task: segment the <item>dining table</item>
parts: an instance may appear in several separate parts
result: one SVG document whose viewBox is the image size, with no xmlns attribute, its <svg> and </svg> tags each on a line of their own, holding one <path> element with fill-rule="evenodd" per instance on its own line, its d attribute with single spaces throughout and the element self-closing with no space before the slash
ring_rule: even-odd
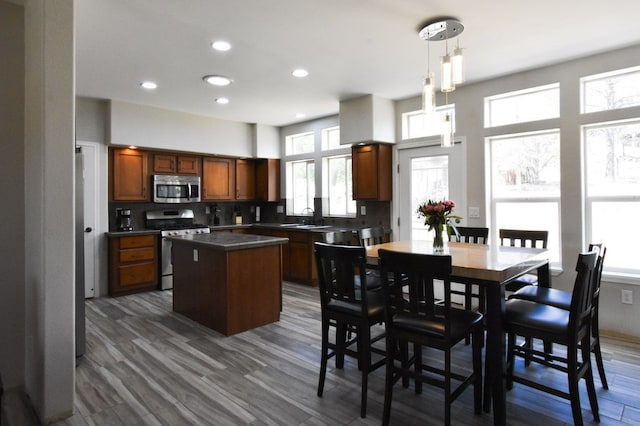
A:
<svg viewBox="0 0 640 426">
<path fill-rule="evenodd" d="M 551 287 L 548 249 L 493 245 L 446 242 L 443 253 L 434 253 L 432 241 L 414 240 L 400 240 L 366 247 L 367 263 L 375 266 L 378 262 L 378 249 L 384 249 L 409 253 L 450 255 L 452 260 L 451 281 L 465 284 L 475 284 L 484 288 L 486 296 L 486 310 L 485 315 L 486 337 L 484 410 L 489 413 L 493 407 L 494 425 L 506 425 L 506 386 L 504 375 L 506 365 L 505 358 L 505 330 L 503 325 L 505 316 L 505 285 L 524 274 L 537 273 L 539 286 Z"/>
</svg>

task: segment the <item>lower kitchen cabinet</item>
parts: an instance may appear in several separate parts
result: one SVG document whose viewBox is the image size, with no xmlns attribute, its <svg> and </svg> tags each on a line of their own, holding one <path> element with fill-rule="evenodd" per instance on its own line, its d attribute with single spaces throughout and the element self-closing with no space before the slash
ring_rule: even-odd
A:
<svg viewBox="0 0 640 426">
<path fill-rule="evenodd" d="M 282 246 L 282 251 L 283 279 L 287 281 L 313 286 L 318 286 L 317 269 L 314 254 L 313 242 L 322 240 L 322 233 L 303 230 L 280 230 L 260 228 L 254 228 L 250 231 L 255 234 L 287 238 L 289 239 L 289 243 Z"/>
<path fill-rule="evenodd" d="M 146 235 L 116 236 L 110 236 L 109 241 L 109 295 L 116 296 L 157 289 L 158 285 L 158 272 L 159 268 L 158 259 L 158 237 L 155 233 Z"/>
</svg>

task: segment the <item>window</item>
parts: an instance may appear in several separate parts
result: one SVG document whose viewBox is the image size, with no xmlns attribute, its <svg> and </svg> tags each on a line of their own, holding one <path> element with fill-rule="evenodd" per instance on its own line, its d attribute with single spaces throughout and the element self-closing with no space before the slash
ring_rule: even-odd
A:
<svg viewBox="0 0 640 426">
<path fill-rule="evenodd" d="M 505 93 L 485 98 L 485 127 L 489 128 L 497 126 L 534 121 L 559 117 L 559 83 L 547 85 L 513 92 Z"/>
<path fill-rule="evenodd" d="M 341 148 L 343 147 L 340 144 L 340 130 L 339 126 L 335 126 L 330 128 L 322 129 L 321 134 L 321 143 L 323 151 Z"/>
<path fill-rule="evenodd" d="M 607 247 L 606 270 L 611 273 L 640 274 L 640 268 L 637 264 L 636 244 L 640 239 L 640 228 L 635 224 L 636 218 L 640 217 L 640 119 L 590 125 L 583 127 L 584 158 L 585 208 L 587 222 L 586 237 L 587 241 L 603 241 Z"/>
<path fill-rule="evenodd" d="M 352 190 L 352 164 L 351 155 L 343 155 L 345 156 L 327 157 L 323 158 L 323 197 L 325 201 L 323 204 L 323 214 L 330 216 L 355 216 L 356 212 L 356 203 L 353 199 Z"/>
<path fill-rule="evenodd" d="M 313 159 L 303 161 L 294 161 L 286 163 L 286 174 L 287 212 L 288 215 L 309 215 L 312 213 L 306 209 L 313 209 L 314 205 L 315 189 L 315 168 Z"/>
<path fill-rule="evenodd" d="M 453 128 L 455 132 L 455 109 L 454 105 L 445 105 L 447 106 L 438 107 L 434 113 L 426 114 L 421 110 L 404 113 L 402 115 L 402 140 L 423 137 L 438 136 L 444 132 L 444 117 L 447 112 L 451 115 Z"/>
<path fill-rule="evenodd" d="M 315 149 L 315 137 L 314 132 L 308 132 L 287 136 L 285 139 L 285 143 L 286 147 L 285 149 L 286 155 L 292 155 L 309 153 L 313 153 Z"/>
<path fill-rule="evenodd" d="M 543 230 L 549 230 L 548 246 L 552 264 L 558 265 L 560 261 L 560 135 L 558 129 L 542 132 L 501 136 L 488 138 L 490 169 L 491 218 L 497 245 L 497 230 L 501 228 Z"/>
<path fill-rule="evenodd" d="M 621 70 L 585 77 L 580 80 L 582 101 L 581 108 L 582 113 L 610 110 L 640 105 L 640 67 L 634 67 Z"/>
</svg>

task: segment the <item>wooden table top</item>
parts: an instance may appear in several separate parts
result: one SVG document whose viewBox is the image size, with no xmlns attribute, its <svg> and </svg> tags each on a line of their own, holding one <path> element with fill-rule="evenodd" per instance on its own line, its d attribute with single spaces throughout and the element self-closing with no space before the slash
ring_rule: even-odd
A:
<svg viewBox="0 0 640 426">
<path fill-rule="evenodd" d="M 452 276 L 473 280 L 479 280 L 503 283 L 513 278 L 536 269 L 548 262 L 548 249 L 500 246 L 449 242 L 445 242 L 444 255 L 452 255 Z M 382 248 L 397 251 L 422 254 L 433 254 L 432 241 L 410 240 L 404 240 L 375 245 L 367 247 L 367 262 L 371 264 L 378 264 L 378 250 Z"/>
</svg>

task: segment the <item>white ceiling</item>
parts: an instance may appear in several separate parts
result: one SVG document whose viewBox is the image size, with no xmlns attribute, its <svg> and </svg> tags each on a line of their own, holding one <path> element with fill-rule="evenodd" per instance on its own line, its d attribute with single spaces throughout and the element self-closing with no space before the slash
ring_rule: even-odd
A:
<svg viewBox="0 0 640 426">
<path fill-rule="evenodd" d="M 472 82 L 634 44 L 640 43 L 640 2 L 636 0 L 539 0 L 533 1 L 491 0 L 76 0 L 77 95 L 123 101 L 230 120 L 279 126 L 338 113 L 339 101 L 364 94 L 371 94 L 395 100 L 418 95 L 427 64 L 427 43 L 418 38 L 417 31 L 422 22 L 435 16 L 447 15 L 459 18 L 466 28 L 459 39 L 465 53 L 467 82 Z M 202 77 L 208 74 L 223 74 L 235 80 L 231 86 L 219 88 L 204 83 Z M 219 39 L 229 41 L 233 47 L 230 52 L 217 52 L 210 49 L 210 42 Z M 431 42 L 431 58 L 434 65 L 444 49 L 443 42 Z M 152 79 L 160 86 L 153 92 L 140 89 L 139 82 Z M 310 74 L 305 80 L 292 77 L 291 71 L 298 67 L 306 68 Z M 213 101 L 218 96 L 229 97 L 230 104 L 220 106 Z M 305 119 L 294 118 L 299 112 L 307 114 Z"/>
</svg>

